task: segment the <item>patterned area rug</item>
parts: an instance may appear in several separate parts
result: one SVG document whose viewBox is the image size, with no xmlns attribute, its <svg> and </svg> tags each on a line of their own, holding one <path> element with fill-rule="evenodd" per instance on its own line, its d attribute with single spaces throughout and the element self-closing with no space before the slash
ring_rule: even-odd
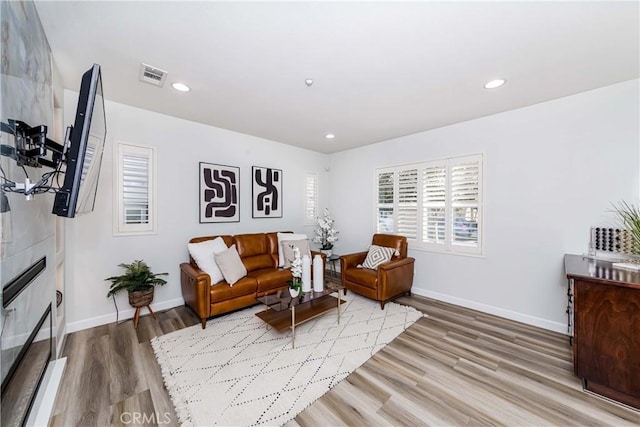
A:
<svg viewBox="0 0 640 427">
<path fill-rule="evenodd" d="M 269 327 L 254 314 L 265 309 L 259 305 L 209 321 L 205 330 L 198 325 L 155 338 L 151 342 L 162 371 L 165 383 L 174 404 L 180 422 L 186 425 L 281 425 L 290 420 L 334 386 L 422 316 L 418 310 L 394 303 L 387 303 L 382 311 L 378 302 L 350 293 L 341 307 L 340 325 L 337 324 L 337 314 L 335 309 L 296 327 L 296 348 L 292 350 L 290 330 L 279 332 Z"/>
</svg>

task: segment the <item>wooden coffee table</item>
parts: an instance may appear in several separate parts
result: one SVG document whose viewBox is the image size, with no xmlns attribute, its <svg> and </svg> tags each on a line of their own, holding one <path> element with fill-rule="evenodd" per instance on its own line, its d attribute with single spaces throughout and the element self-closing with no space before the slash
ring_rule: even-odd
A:
<svg viewBox="0 0 640 427">
<path fill-rule="evenodd" d="M 340 305 L 346 302 L 342 299 L 342 292 L 345 288 L 338 284 L 330 282 L 326 284 L 323 292 L 312 292 L 302 293 L 297 297 L 291 297 L 288 289 L 271 294 L 256 299 L 267 307 L 264 311 L 255 314 L 256 316 L 263 320 L 266 324 L 279 331 L 290 328 L 292 332 L 292 348 L 295 348 L 295 330 L 296 326 L 321 315 L 332 309 L 337 309 L 338 315 L 338 325 L 340 321 Z M 333 296 L 332 293 L 338 293 L 337 297 Z"/>
</svg>

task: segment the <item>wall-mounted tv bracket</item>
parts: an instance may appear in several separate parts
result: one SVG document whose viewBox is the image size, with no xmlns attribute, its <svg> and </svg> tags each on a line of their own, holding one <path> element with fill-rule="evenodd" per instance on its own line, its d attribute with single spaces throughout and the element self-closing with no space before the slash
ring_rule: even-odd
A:
<svg viewBox="0 0 640 427">
<path fill-rule="evenodd" d="M 0 154 L 13 158 L 16 162 L 18 166 L 40 167 L 45 166 L 55 169 L 59 166 L 60 162 L 64 162 L 66 153 L 66 144 L 62 145 L 46 137 L 47 131 L 47 125 L 41 125 L 32 127 L 24 122 L 18 120 L 8 119 L 9 124 L 1 123 L 1 131 L 8 133 L 13 134 L 15 139 L 15 148 L 5 144 L 0 145 Z M 51 150 L 52 154 L 51 160 L 44 158 L 47 154 L 47 150 Z"/>
<path fill-rule="evenodd" d="M 25 195 L 30 201 L 36 193 L 49 191 L 52 187 L 47 184 L 52 175 L 58 174 L 61 163 L 65 163 L 68 146 L 67 142 L 62 145 L 46 137 L 48 127 L 44 125 L 33 127 L 19 120 L 9 119 L 7 123 L 0 122 L 0 131 L 14 135 L 15 147 L 7 144 L 0 144 L 0 155 L 13 159 L 18 166 L 40 167 L 45 166 L 53 168 L 54 172 L 44 173 L 39 181 L 33 183 L 27 177 L 23 183 L 13 182 L 5 177 L 1 186 L 2 192 L 2 213 L 9 210 L 8 200 L 5 204 L 6 196 L 3 192 L 17 192 Z M 65 141 L 69 141 L 71 126 L 66 129 Z M 48 153 L 47 149 L 51 151 L 51 159 L 44 158 Z"/>
</svg>

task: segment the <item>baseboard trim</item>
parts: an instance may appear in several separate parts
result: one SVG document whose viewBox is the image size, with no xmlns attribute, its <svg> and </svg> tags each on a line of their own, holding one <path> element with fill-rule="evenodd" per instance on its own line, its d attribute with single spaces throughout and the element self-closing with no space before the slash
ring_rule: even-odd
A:
<svg viewBox="0 0 640 427">
<path fill-rule="evenodd" d="M 67 330 L 66 331 L 67 334 L 94 327 L 110 323 L 116 322 L 116 313 L 114 312 L 109 314 L 86 319 L 69 323 L 66 326 Z M 152 308 L 154 311 L 160 311 L 170 309 L 179 306 L 184 305 L 184 298 L 176 298 L 174 299 L 152 303 Z M 126 319 L 132 319 L 136 310 L 130 307 L 129 309 L 119 311 L 119 320 L 122 321 Z M 147 312 L 143 309 L 143 315 Z"/>
<path fill-rule="evenodd" d="M 56 358 L 60 358 L 62 356 L 62 352 L 64 348 L 64 344 L 66 343 L 66 335 L 68 332 L 66 322 L 63 327 L 62 331 L 56 339 Z M 58 329 L 61 325 L 57 325 Z"/>
<path fill-rule="evenodd" d="M 56 398 L 66 366 L 67 357 L 50 361 L 46 369 L 45 374 L 35 400 L 31 411 L 26 421 L 25 425 L 29 427 L 36 426 L 44 426 L 48 425 L 52 415 Z"/>
<path fill-rule="evenodd" d="M 416 288 L 415 285 L 412 289 L 412 293 L 441 301 L 491 314 L 530 325 L 561 333 L 567 335 L 567 324 L 556 322 L 545 319 L 532 316 L 477 302 L 445 294 L 435 292 L 421 288 Z"/>
</svg>

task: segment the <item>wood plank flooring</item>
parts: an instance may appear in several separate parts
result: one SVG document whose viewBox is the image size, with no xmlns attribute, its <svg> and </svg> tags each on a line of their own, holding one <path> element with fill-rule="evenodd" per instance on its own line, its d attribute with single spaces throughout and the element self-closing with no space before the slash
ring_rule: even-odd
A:
<svg viewBox="0 0 640 427">
<path fill-rule="evenodd" d="M 372 358 L 286 425 L 293 427 L 337 425 L 365 426 L 482 425 L 529 426 L 556 425 L 617 426 L 640 425 L 640 412 L 583 391 L 579 379 L 573 375 L 571 347 L 566 336 L 418 296 L 399 298 L 397 302 L 412 306 L 428 315 L 418 321 Z M 68 335 L 63 354 L 68 360 L 50 426 L 86 426 L 177 425 L 175 413 L 149 342 L 150 338 L 200 323 L 191 311 L 182 306 L 157 314 L 157 321 L 147 316 L 142 317 L 137 331 L 130 320 L 119 325 L 110 324 Z"/>
</svg>

